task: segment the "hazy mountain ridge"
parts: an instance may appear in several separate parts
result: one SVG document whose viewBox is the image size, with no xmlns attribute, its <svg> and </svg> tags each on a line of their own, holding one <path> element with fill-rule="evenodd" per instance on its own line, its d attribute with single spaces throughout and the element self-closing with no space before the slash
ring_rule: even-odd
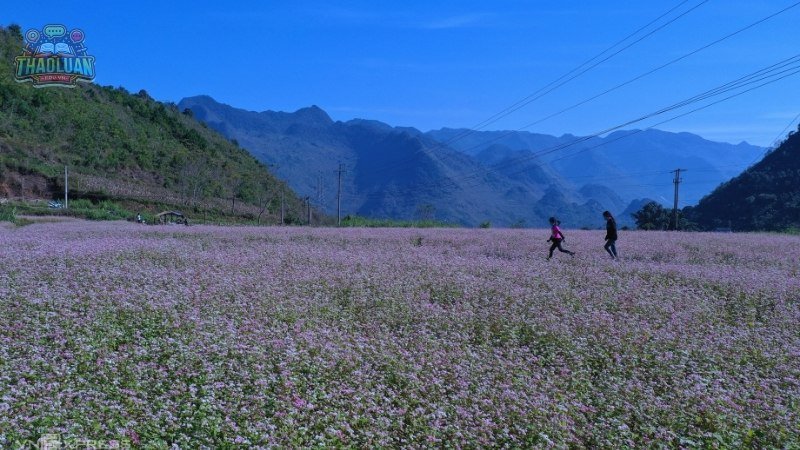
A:
<svg viewBox="0 0 800 450">
<path fill-rule="evenodd" d="M 511 165 L 516 161 L 537 160 L 539 164 L 560 175 L 564 183 L 579 191 L 584 184 L 603 185 L 615 191 L 626 203 L 638 198 L 649 197 L 671 205 L 673 188 L 671 170 L 688 168 L 681 190 L 682 204 L 694 204 L 720 184 L 741 172 L 763 155 L 764 148 L 743 143 L 736 145 L 709 141 L 690 133 L 672 133 L 654 129 L 617 131 L 604 137 L 581 138 L 569 134 L 557 137 L 519 131 L 481 131 L 465 133 L 469 130 L 444 128 L 426 133 L 467 154 L 478 155 L 487 149 L 503 146 L 518 153 L 509 161 L 492 161 L 492 164 Z"/>
<path fill-rule="evenodd" d="M 672 185 L 669 170 L 677 163 L 691 164 L 693 168 L 706 171 L 707 192 L 726 179 L 720 168 L 691 152 L 702 153 L 706 143 L 718 160 L 733 148 L 740 148 L 742 155 L 728 155 L 724 162 L 740 162 L 764 150 L 756 146 L 713 143 L 687 133 L 671 133 L 654 130 L 617 132 L 605 137 L 580 138 L 570 135 L 557 137 L 524 132 L 468 132 L 456 128 L 424 132 L 411 128 L 392 127 L 374 120 L 357 119 L 344 122 L 333 121 L 318 107 L 303 108 L 293 113 L 246 111 L 222 104 L 207 96 L 184 98 L 178 107 L 191 109 L 196 117 L 238 142 L 263 162 L 276 165 L 277 173 L 328 213 L 336 213 L 337 169 L 341 163 L 346 171 L 342 177 L 342 213 L 410 220 L 424 216 L 471 226 L 487 221 L 499 226 L 545 226 L 547 217 L 557 214 L 568 227 L 602 227 L 599 213 L 607 209 L 617 214 L 621 224 L 633 223 L 628 213 L 622 213 L 640 199 L 661 196 L 664 204 L 671 200 Z M 681 198 L 688 199 L 697 194 L 687 183 Z"/>
<path fill-rule="evenodd" d="M 499 226 L 518 224 L 542 227 L 549 215 L 559 214 L 573 226 L 598 226 L 597 207 L 585 208 L 580 194 L 565 188 L 556 174 L 537 170 L 535 162 L 529 162 L 530 169 L 517 179 L 508 178 L 502 171 L 489 170 L 480 160 L 443 145 L 424 133 L 412 128 L 395 128 L 377 121 L 363 120 L 336 122 L 326 120 L 316 111 L 312 125 L 308 126 L 307 108 L 291 113 L 245 111 L 221 104 L 206 96 L 182 99 L 178 107 L 191 109 L 196 117 L 235 140 L 265 163 L 277 165 L 276 172 L 303 195 L 308 195 L 329 213 L 335 213 L 338 165 L 343 164 L 346 171 L 342 179 L 342 213 L 399 219 L 432 218 L 472 226 L 487 221 Z M 562 195 L 536 206 L 551 186 Z"/>
</svg>

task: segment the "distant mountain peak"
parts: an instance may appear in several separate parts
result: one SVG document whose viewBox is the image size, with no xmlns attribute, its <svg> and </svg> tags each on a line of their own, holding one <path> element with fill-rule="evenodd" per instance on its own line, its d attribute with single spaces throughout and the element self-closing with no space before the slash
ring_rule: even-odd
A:
<svg viewBox="0 0 800 450">
<path fill-rule="evenodd" d="M 292 114 L 297 118 L 315 125 L 330 125 L 335 123 L 325 111 L 316 105 L 312 105 L 312 106 L 299 109 Z"/>
<path fill-rule="evenodd" d="M 394 128 L 387 124 L 376 120 L 363 119 L 359 118 L 355 118 L 343 123 L 347 126 L 361 127 L 367 129 L 371 129 L 376 131 L 385 132 L 391 132 Z"/>
<path fill-rule="evenodd" d="M 202 106 L 208 108 L 220 108 L 238 113 L 243 113 L 258 114 L 272 116 L 281 116 L 289 118 L 293 122 L 299 122 L 307 125 L 326 126 L 335 123 L 326 112 L 317 105 L 313 105 L 301 108 L 292 113 L 281 112 L 269 110 L 258 112 L 236 108 L 217 100 L 210 96 L 204 94 L 184 98 L 178 104 L 187 107 Z"/>
<path fill-rule="evenodd" d="M 208 95 L 204 94 L 200 94 L 195 96 L 187 97 L 183 100 L 192 100 L 198 102 L 210 102 L 219 103 L 212 97 Z"/>
</svg>

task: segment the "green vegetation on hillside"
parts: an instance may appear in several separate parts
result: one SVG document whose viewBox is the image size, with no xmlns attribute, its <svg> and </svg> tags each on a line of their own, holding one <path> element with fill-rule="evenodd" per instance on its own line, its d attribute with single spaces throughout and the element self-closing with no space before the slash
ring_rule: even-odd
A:
<svg viewBox="0 0 800 450">
<path fill-rule="evenodd" d="M 143 90 L 133 95 L 124 89 L 85 84 L 72 88 L 35 88 L 29 83 L 17 83 L 13 78 L 14 58 L 20 54 L 23 44 L 19 27 L 13 25 L 6 28 L 0 27 L 0 196 L 16 198 L 51 198 L 64 196 L 64 166 L 69 168 L 69 197 L 89 199 L 94 203 L 105 201 L 134 201 L 154 210 L 165 206 L 178 207 L 196 215 L 202 212 L 274 223 L 280 212 L 281 191 L 285 193 L 285 216 L 289 222 L 303 214 L 302 201 L 282 182 L 274 178 L 265 166 L 246 151 L 194 119 L 189 111 L 181 113 L 176 106 L 155 101 Z"/>
<path fill-rule="evenodd" d="M 379 219 L 348 215 L 342 218 L 341 226 L 346 227 L 386 228 L 384 227 L 399 228 L 459 228 L 459 224 L 453 224 L 429 219 L 421 220 L 407 220 Z"/>
<path fill-rule="evenodd" d="M 760 161 L 736 177 L 720 186 L 700 201 L 696 207 L 684 209 L 685 216 L 705 229 L 730 228 L 736 231 L 789 231 L 800 228 L 800 133 L 790 133 L 789 137 L 777 148 L 770 152 Z"/>
</svg>

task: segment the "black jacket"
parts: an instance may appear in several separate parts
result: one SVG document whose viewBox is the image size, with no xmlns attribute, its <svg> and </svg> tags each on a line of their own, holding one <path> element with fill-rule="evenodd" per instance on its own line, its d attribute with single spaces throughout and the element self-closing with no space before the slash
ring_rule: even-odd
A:
<svg viewBox="0 0 800 450">
<path fill-rule="evenodd" d="M 618 239 L 617 228 L 615 220 L 612 218 L 609 220 L 607 220 L 607 233 L 605 237 L 605 240 L 616 240 Z"/>
</svg>

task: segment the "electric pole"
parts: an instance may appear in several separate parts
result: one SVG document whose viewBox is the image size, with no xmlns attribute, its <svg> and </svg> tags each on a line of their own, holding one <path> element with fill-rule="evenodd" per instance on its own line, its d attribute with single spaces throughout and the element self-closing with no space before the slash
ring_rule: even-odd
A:
<svg viewBox="0 0 800 450">
<path fill-rule="evenodd" d="M 281 187 L 281 203 L 280 220 L 280 224 L 283 225 L 284 221 L 284 189 L 285 188 Z M 279 165 L 276 163 L 267 164 L 267 167 L 271 167 L 276 170 L 278 169 Z M 273 170 L 273 177 L 277 179 L 277 175 L 275 175 Z M 269 202 L 268 200 L 267 203 Z"/>
<path fill-rule="evenodd" d="M 338 178 L 337 201 L 337 226 L 341 226 L 341 183 L 342 175 L 345 171 L 344 169 L 344 165 L 340 163 L 338 170 Z"/>
<path fill-rule="evenodd" d="M 670 173 L 675 173 L 673 181 L 674 185 L 674 197 L 673 218 L 674 230 L 678 231 L 678 209 L 679 189 L 679 185 L 682 180 L 680 176 L 681 171 L 686 171 L 686 169 L 676 169 Z"/>
<path fill-rule="evenodd" d="M 68 210 L 68 168 L 65 164 L 65 172 L 64 170 L 65 176 L 65 184 L 64 199 L 65 197 L 64 208 Z"/>
<path fill-rule="evenodd" d="M 281 187 L 281 203 L 280 220 L 280 224 L 284 226 L 285 204 L 285 196 L 284 194 L 285 192 L 283 187 Z"/>
</svg>

